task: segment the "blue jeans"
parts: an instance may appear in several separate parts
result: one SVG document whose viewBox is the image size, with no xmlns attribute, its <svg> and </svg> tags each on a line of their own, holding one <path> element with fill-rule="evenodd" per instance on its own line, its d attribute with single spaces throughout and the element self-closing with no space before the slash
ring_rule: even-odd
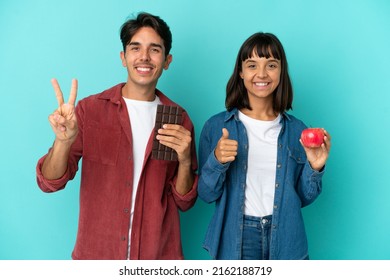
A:
<svg viewBox="0 0 390 280">
<path fill-rule="evenodd" d="M 242 260 L 269 260 L 269 252 L 270 236 L 272 219 L 272 215 L 269 216 L 259 217 L 244 215 L 243 239 L 242 242 Z"/>
</svg>

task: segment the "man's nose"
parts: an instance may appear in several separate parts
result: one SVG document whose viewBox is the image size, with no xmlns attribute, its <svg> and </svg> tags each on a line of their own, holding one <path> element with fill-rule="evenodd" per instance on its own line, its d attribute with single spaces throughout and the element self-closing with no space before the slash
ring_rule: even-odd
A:
<svg viewBox="0 0 390 280">
<path fill-rule="evenodd" d="M 142 50 L 140 54 L 141 59 L 144 61 L 149 61 L 150 59 L 150 55 L 148 50 Z"/>
</svg>

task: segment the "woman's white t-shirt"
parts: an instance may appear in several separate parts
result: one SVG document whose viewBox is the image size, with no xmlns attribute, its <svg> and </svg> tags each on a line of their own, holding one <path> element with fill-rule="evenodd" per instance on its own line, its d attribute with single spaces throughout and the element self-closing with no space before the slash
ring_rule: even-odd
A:
<svg viewBox="0 0 390 280">
<path fill-rule="evenodd" d="M 270 215 L 273 213 L 276 171 L 277 147 L 278 138 L 281 128 L 280 119 L 280 115 L 275 119 L 271 121 L 264 121 L 251 118 L 239 111 L 239 118 L 245 126 L 247 133 L 249 145 L 248 152 L 248 161 L 246 181 L 244 214 L 259 217 Z"/>
</svg>

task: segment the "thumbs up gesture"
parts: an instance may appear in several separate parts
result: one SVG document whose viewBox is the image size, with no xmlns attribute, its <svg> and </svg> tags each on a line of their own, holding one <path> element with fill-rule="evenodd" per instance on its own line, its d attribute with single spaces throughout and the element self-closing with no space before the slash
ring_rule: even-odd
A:
<svg viewBox="0 0 390 280">
<path fill-rule="evenodd" d="M 234 161 L 237 154 L 238 146 L 238 142 L 235 140 L 229 139 L 229 133 L 227 129 L 223 127 L 222 132 L 222 136 L 218 142 L 216 147 L 215 150 L 215 155 L 218 161 L 223 164 L 225 163 Z"/>
</svg>

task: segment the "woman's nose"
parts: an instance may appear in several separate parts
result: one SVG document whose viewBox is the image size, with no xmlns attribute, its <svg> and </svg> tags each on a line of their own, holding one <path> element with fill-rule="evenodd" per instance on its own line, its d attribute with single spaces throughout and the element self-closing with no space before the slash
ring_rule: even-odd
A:
<svg viewBox="0 0 390 280">
<path fill-rule="evenodd" d="M 265 68 L 261 67 L 260 67 L 257 72 L 256 75 L 261 78 L 267 77 L 268 74 Z"/>
</svg>

